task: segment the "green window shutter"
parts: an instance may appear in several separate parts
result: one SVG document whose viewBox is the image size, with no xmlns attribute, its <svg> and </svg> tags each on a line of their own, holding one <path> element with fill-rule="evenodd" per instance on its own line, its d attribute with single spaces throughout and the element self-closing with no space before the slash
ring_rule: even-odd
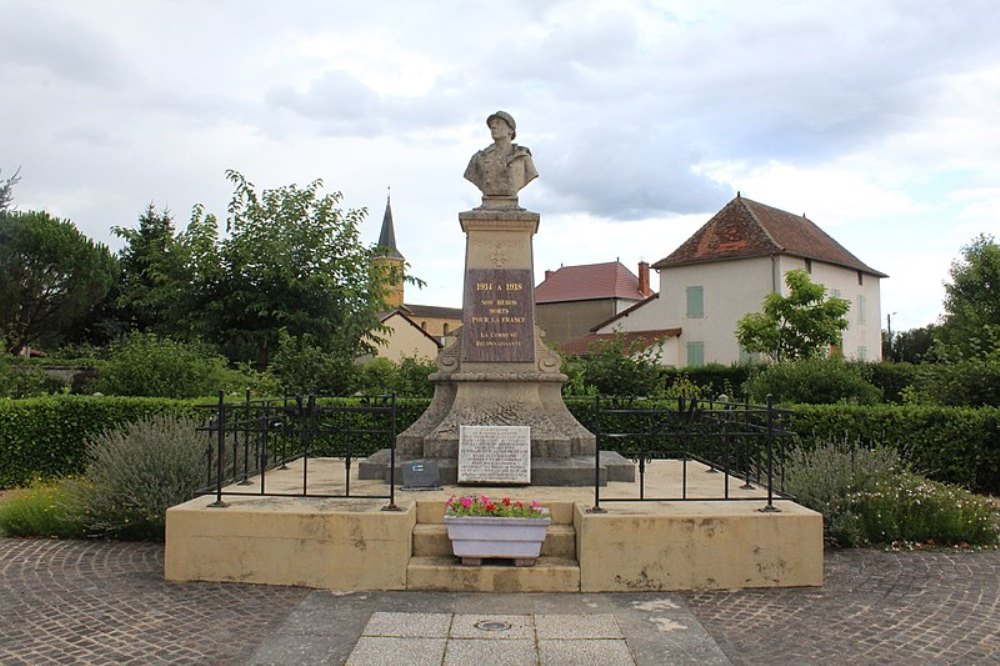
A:
<svg viewBox="0 0 1000 666">
<path fill-rule="evenodd" d="M 687 342 L 687 366 L 699 367 L 705 365 L 704 346 L 704 341 Z"/>
<path fill-rule="evenodd" d="M 704 315 L 704 290 L 702 286 L 688 286 L 686 290 L 687 314 L 687 318 L 702 318 Z"/>
<path fill-rule="evenodd" d="M 867 354 L 867 348 L 864 346 L 859 346 L 857 349 L 857 361 L 868 361 Z"/>
<path fill-rule="evenodd" d="M 866 295 L 858 295 L 857 300 L 858 307 L 857 320 L 859 324 L 867 324 L 867 311 Z"/>
</svg>

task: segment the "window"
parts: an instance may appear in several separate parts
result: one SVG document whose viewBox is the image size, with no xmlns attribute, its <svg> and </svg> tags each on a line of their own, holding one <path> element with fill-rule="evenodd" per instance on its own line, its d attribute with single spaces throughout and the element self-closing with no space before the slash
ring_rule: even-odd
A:
<svg viewBox="0 0 1000 666">
<path fill-rule="evenodd" d="M 748 363 L 754 362 L 756 359 L 756 355 L 749 352 L 743 345 L 739 345 L 739 363 L 743 364 Z"/>
<path fill-rule="evenodd" d="M 424 331 L 426 331 L 428 326 L 426 321 L 422 321 L 420 325 L 421 329 Z"/>
<path fill-rule="evenodd" d="M 443 335 L 448 335 L 450 330 L 450 326 L 449 323 L 444 323 L 443 326 Z"/>
<path fill-rule="evenodd" d="M 687 366 L 699 367 L 705 365 L 704 348 L 704 342 L 699 341 L 687 342 Z"/>
<path fill-rule="evenodd" d="M 807 258 L 803 261 L 805 261 L 805 268 L 806 272 L 811 274 L 812 272 L 812 260 L 808 258 Z"/>
<path fill-rule="evenodd" d="M 858 361 L 867 361 L 867 348 L 864 346 L 859 346 L 857 349 L 856 357 Z"/>
<path fill-rule="evenodd" d="M 686 290 L 687 318 L 700 318 L 704 317 L 704 291 L 702 286 L 688 286 Z"/>
<path fill-rule="evenodd" d="M 863 325 L 867 323 L 867 310 L 866 295 L 857 295 L 857 323 Z"/>
<path fill-rule="evenodd" d="M 863 274 L 861 270 L 857 271 L 857 279 L 858 285 L 863 285 Z"/>
</svg>

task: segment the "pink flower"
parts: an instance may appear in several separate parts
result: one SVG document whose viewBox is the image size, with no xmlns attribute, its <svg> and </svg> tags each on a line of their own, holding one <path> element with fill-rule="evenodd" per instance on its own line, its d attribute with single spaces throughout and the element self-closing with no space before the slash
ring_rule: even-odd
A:
<svg viewBox="0 0 1000 666">
<path fill-rule="evenodd" d="M 471 498 L 467 497 L 463 497 L 460 501 L 463 508 L 467 509 L 471 507 L 473 502 Z"/>
<path fill-rule="evenodd" d="M 540 503 L 536 500 L 532 500 L 531 504 L 531 508 L 536 510 L 540 508 Z"/>
</svg>

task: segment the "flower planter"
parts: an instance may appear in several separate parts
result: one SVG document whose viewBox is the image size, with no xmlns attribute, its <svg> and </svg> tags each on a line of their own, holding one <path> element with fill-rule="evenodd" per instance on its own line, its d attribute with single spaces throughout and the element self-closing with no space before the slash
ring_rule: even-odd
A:
<svg viewBox="0 0 1000 666">
<path fill-rule="evenodd" d="M 444 518 L 452 544 L 454 555 L 460 558 L 463 565 L 476 566 L 481 565 L 483 558 L 513 558 L 515 566 L 533 566 L 538 557 L 551 519 L 547 516 L 543 518 L 456 516 L 446 514 Z"/>
</svg>

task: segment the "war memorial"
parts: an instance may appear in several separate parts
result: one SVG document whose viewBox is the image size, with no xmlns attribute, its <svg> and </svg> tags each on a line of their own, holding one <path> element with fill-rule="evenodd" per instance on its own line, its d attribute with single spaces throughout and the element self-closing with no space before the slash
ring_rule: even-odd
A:
<svg viewBox="0 0 1000 666">
<path fill-rule="evenodd" d="M 500 110 L 486 119 L 494 143 L 473 155 L 463 176 L 482 192 L 482 205 L 457 215 L 466 240 L 462 329 L 460 335 L 437 356 L 432 404 L 407 430 L 390 436 L 390 446 L 359 461 L 303 456 L 273 468 L 261 463 L 258 474 L 223 480 L 226 428 L 218 425 L 219 475 L 214 498 L 202 496 L 167 511 L 166 576 L 170 580 L 235 581 L 347 590 L 434 590 L 516 592 L 630 591 L 821 585 L 823 572 L 822 516 L 785 499 L 776 502 L 771 490 L 700 461 L 631 459 L 598 447 L 602 439 L 575 418 L 563 402 L 559 355 L 544 345 L 544 333 L 534 324 L 533 241 L 541 226 L 540 215 L 520 206 L 519 192 L 538 176 L 530 150 L 513 142 L 518 129 L 512 116 Z M 548 508 L 551 519 L 537 564 L 521 567 L 499 560 L 465 567 L 453 555 L 443 520 L 446 499 L 471 493 L 536 501 Z M 421 487 L 407 487 L 403 478 L 417 469 L 425 475 Z"/>
</svg>

